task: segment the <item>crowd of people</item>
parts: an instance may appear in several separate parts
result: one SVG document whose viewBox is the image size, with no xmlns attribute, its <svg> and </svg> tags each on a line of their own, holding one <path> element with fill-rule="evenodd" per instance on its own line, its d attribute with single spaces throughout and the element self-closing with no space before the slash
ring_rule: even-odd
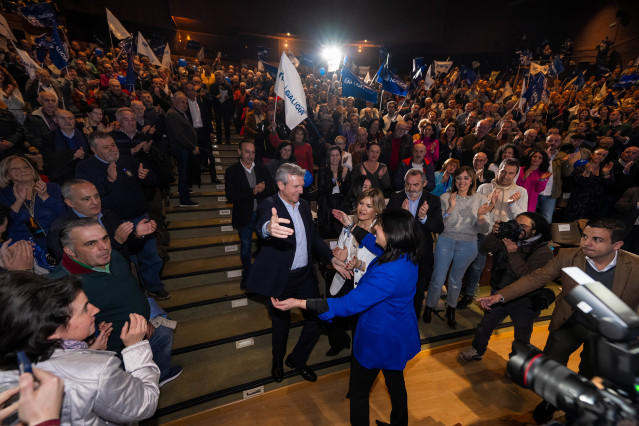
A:
<svg viewBox="0 0 639 426">
<path fill-rule="evenodd" d="M 418 349 L 417 319 L 431 324 L 446 284 L 446 323 L 452 330 L 457 327 L 456 312 L 474 301 L 488 254 L 492 254 L 491 296 L 482 302 L 486 310 L 472 345 L 458 355 L 462 363 L 481 360 L 493 330 L 509 314 L 515 325 L 515 340 L 528 342 L 534 321 L 553 298 L 539 289 L 560 273 L 548 245 L 551 223 L 587 220 L 578 256 L 585 256 L 589 266 L 581 264 L 636 309 L 637 299 L 617 284 L 614 261 L 636 265 L 639 239 L 639 87 L 611 90 L 622 75 L 639 73 L 634 63 L 601 76 L 593 75 L 580 86 L 549 77 L 547 99 L 527 109 L 518 105 L 526 73 L 469 82 L 442 72 L 428 88 L 422 82 L 407 98 L 381 91 L 378 104 L 342 96 L 338 74 L 317 76 L 312 69 L 300 67 L 309 118 L 291 130 L 286 126 L 284 101 L 274 94 L 274 79 L 265 71 L 204 59 L 174 60 L 171 69 L 152 65 L 145 55 L 126 56 L 119 48 L 104 52 L 85 42 L 71 41 L 67 47 L 71 64 L 60 71 L 48 58 L 32 79 L 14 48 L 4 53 L 0 70 L 0 226 L 5 240 L 0 248 L 0 267 L 6 272 L 0 284 L 1 365 L 0 390 L 24 380 L 17 373 L 16 354 L 23 350 L 42 369 L 59 375 L 70 390 L 77 377 L 64 374 L 81 356 L 90 367 L 81 370 L 94 385 L 82 390 L 94 404 L 85 410 L 68 391 L 64 396 L 62 416 L 88 411 L 96 423 L 137 421 L 153 414 L 161 386 L 179 376 L 182 368 L 170 364 L 174 324 L 154 301 L 171 297 L 159 277 L 166 257 L 165 203 L 172 183 L 177 183 L 180 208 L 197 207 L 190 194 L 205 172 L 218 184 L 213 144 L 231 144 L 231 133 L 239 133 L 238 162 L 225 171 L 226 198 L 233 204 L 232 223 L 241 240 L 242 288 L 266 297 L 273 325 L 273 380 L 282 382 L 284 363 L 312 382 L 317 377 L 306 361 L 320 334 L 319 319 L 347 318 L 329 325 L 330 357 L 350 347 L 349 328 L 355 338 L 350 389 L 353 424 L 368 424 L 367 395 L 379 370 L 384 371 L 393 403 L 392 424 L 407 424 L 406 394 L 402 370 Z M 294 351 L 284 360 L 292 307 L 304 308 L 305 323 Z M 328 302 L 320 298 L 312 253 L 322 258 L 335 275 L 326 273 Z M 549 351 L 561 361 L 586 340 L 581 330 L 571 346 Z M 566 316 L 550 325 L 553 332 L 576 326 Z M 132 87 L 123 88 L 130 60 L 137 76 Z M 38 327 L 21 326 L 22 316 L 39 315 Z M 516 284 L 538 268 L 539 283 Z M 253 232 L 260 236 L 260 249 L 253 263 Z M 35 57 L 33 44 L 23 39 L 18 46 Z M 111 395 L 97 392 L 107 374 Z M 114 351 L 125 364 L 126 372 L 117 368 L 118 358 L 99 352 Z M 133 398 L 136 410 L 115 408 Z M 323 239 L 338 239 L 336 249 L 330 250 Z M 46 373 L 36 369 L 36 379 L 47 382 Z M 390 347 L 401 347 L 401 355 L 384 352 Z"/>
</svg>

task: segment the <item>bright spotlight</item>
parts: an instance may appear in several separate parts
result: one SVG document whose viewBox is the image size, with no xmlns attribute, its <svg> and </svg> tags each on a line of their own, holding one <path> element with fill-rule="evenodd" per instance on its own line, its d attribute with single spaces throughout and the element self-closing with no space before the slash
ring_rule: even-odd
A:
<svg viewBox="0 0 639 426">
<path fill-rule="evenodd" d="M 339 67 L 340 62 L 343 54 L 340 48 L 336 46 L 325 46 L 322 51 L 322 57 L 328 62 L 328 67 L 327 71 L 330 72 L 336 71 Z"/>
</svg>

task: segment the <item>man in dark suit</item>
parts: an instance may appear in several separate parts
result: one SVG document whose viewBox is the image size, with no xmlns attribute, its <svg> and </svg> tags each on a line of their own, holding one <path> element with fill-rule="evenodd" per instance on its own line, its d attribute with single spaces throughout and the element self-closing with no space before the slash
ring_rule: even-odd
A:
<svg viewBox="0 0 639 426">
<path fill-rule="evenodd" d="M 479 152 L 474 155 L 472 163 L 473 168 L 475 172 L 475 188 L 480 188 L 478 187 L 485 183 L 490 183 L 495 177 L 495 173 L 488 169 L 488 159 L 487 155 L 483 152 Z"/>
<path fill-rule="evenodd" d="M 273 363 L 271 372 L 274 380 L 280 383 L 283 379 L 283 365 L 290 325 L 290 313 L 273 308 L 270 297 L 280 300 L 291 298 L 305 299 L 319 297 L 318 284 L 314 269 L 311 255 L 312 251 L 331 262 L 339 273 L 347 276 L 344 263 L 335 258 L 313 224 L 309 202 L 299 198 L 303 192 L 305 171 L 295 164 L 287 163 L 280 166 L 275 176 L 279 192 L 263 200 L 259 205 L 257 211 L 257 230 L 262 240 L 262 245 L 248 276 L 247 281 L 248 290 L 267 297 L 267 303 L 272 321 L 272 343 Z M 317 377 L 312 369 L 305 364 L 320 335 L 320 328 L 315 315 L 303 310 L 305 322 L 296 346 L 286 359 L 286 365 L 300 372 L 303 378 L 309 381 L 316 381 Z"/>
<path fill-rule="evenodd" d="M 601 282 L 634 311 L 639 307 L 639 282 L 635 279 L 639 271 L 639 256 L 621 250 L 626 234 L 626 227 L 617 219 L 603 218 L 589 221 L 584 228 L 579 248 L 564 248 L 544 266 L 508 285 L 495 294 L 478 300 L 485 309 L 497 303 L 508 302 L 531 292 L 561 277 L 562 289 L 556 300 L 549 328 L 550 332 L 543 353 L 556 362 L 566 365 L 570 356 L 583 344 L 579 373 L 590 380 L 595 374 L 594 367 L 591 363 L 593 349 L 592 344 L 597 333 L 586 328 L 581 324 L 575 311 L 566 301 L 564 296 L 579 284 L 566 273 L 564 268 L 574 266 L 588 274 L 593 280 Z M 550 420 L 556 409 L 550 402 L 543 401 L 534 409 L 533 416 L 538 423 L 545 423 Z"/>
<path fill-rule="evenodd" d="M 414 306 L 417 318 L 419 318 L 423 304 L 426 285 L 430 280 L 434 263 L 433 250 L 433 240 L 432 233 L 440 233 L 444 230 L 440 198 L 426 191 L 427 179 L 422 169 L 409 169 L 404 177 L 405 189 L 392 194 L 386 208 L 392 208 L 409 210 L 420 224 L 419 228 L 422 233 L 420 250 L 422 257 L 420 264 L 416 291 L 414 299 Z"/>
<path fill-rule="evenodd" d="M 213 103 L 216 125 L 217 139 L 220 144 L 222 143 L 222 121 L 224 121 L 225 137 L 226 144 L 230 144 L 230 124 L 233 111 L 233 93 L 232 89 L 225 80 L 221 71 L 215 71 L 215 81 L 209 88 L 209 92 Z"/>
<path fill-rule="evenodd" d="M 176 159 L 178 168 L 178 189 L 181 207 L 195 207 L 199 205 L 192 201 L 189 194 L 188 176 L 190 155 L 199 155 L 198 138 L 197 133 L 185 112 L 189 109 L 187 97 L 183 92 L 175 92 L 173 99 L 173 105 L 168 111 L 166 115 L 166 129 L 171 150 Z"/>
<path fill-rule="evenodd" d="M 184 85 L 185 93 L 187 97 L 188 108 L 186 114 L 189 118 L 197 134 L 197 143 L 200 152 L 199 159 L 199 164 L 209 170 L 212 183 L 222 183 L 217 178 L 215 166 L 216 166 L 215 159 L 213 155 L 212 140 L 213 135 L 212 116 L 211 110 L 207 104 L 197 97 L 197 92 L 195 86 L 191 81 Z"/>
<path fill-rule="evenodd" d="M 246 279 L 251 267 L 251 259 L 252 237 L 257 221 L 257 207 L 259 203 L 275 191 L 275 185 L 267 167 L 260 162 L 255 163 L 255 145 L 253 140 L 244 140 L 239 143 L 238 153 L 240 157 L 239 161 L 227 169 L 225 175 L 225 190 L 227 200 L 233 203 L 232 216 L 232 225 L 238 232 L 241 246 L 240 253 L 243 269 L 241 288 L 245 288 Z"/>
</svg>

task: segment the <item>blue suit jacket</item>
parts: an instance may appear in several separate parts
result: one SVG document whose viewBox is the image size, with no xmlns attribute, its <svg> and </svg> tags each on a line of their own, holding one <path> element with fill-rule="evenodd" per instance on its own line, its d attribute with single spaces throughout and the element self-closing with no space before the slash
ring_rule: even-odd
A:
<svg viewBox="0 0 639 426">
<path fill-rule="evenodd" d="M 249 291 L 269 297 L 280 297 L 288 281 L 291 266 L 294 259 L 296 244 L 295 234 L 284 239 L 274 238 L 262 239 L 262 246 L 250 270 L 246 284 Z M 309 262 L 311 262 L 312 251 L 330 261 L 333 257 L 332 252 L 320 236 L 313 222 L 309 203 L 300 198 L 300 213 L 306 230 L 307 250 Z M 292 222 L 285 226 L 293 228 L 292 219 L 278 193 L 266 198 L 258 205 L 257 214 L 257 229 L 259 237 L 264 224 L 270 220 L 272 215 L 272 206 L 277 209 L 278 217 L 288 219 Z"/>
<path fill-rule="evenodd" d="M 343 297 L 327 299 L 330 310 L 318 316 L 323 320 L 328 320 L 336 316 L 342 317 L 360 313 L 355 337 L 353 353 L 360 364 L 369 369 L 376 368 L 380 369 L 403 370 L 407 362 L 422 350 L 413 302 L 418 274 L 418 266 L 404 256 L 396 261 L 380 264 L 375 259 L 364 276 L 360 280 L 358 286 Z"/>
</svg>

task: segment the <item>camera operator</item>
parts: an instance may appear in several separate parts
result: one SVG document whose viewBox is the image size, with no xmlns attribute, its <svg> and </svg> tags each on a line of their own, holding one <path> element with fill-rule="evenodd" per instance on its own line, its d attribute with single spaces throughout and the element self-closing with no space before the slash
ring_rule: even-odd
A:
<svg viewBox="0 0 639 426">
<path fill-rule="evenodd" d="M 550 332 L 544 350 L 544 355 L 566 366 L 571 354 L 584 344 L 578 373 L 588 379 L 596 375 L 590 362 L 591 339 L 595 334 L 579 324 L 573 315 L 573 310 L 564 299 L 564 295 L 571 291 L 578 284 L 564 272 L 562 268 L 574 266 L 584 271 L 596 281 L 601 282 L 633 310 L 639 308 L 639 282 L 636 278 L 639 273 L 639 256 L 621 250 L 626 231 L 622 222 L 609 218 L 601 218 L 588 221 L 583 231 L 579 248 L 564 248 L 549 262 L 543 267 L 523 277 L 491 296 L 477 299 L 486 310 L 496 304 L 513 300 L 543 286 L 550 281 L 561 278 L 562 290 L 556 301 L 549 328 Z M 545 400 L 534 409 L 533 416 L 537 422 L 544 423 L 551 419 L 557 409 Z"/>
<path fill-rule="evenodd" d="M 485 236 L 480 247 L 480 254 L 493 253 L 493 266 L 491 272 L 491 294 L 495 294 L 503 288 L 523 276 L 545 265 L 554 256 L 547 243 L 550 238 L 549 225 L 543 216 L 533 212 L 525 212 L 520 214 L 513 220 L 493 225 L 493 232 Z M 460 352 L 458 358 L 462 362 L 480 361 L 486 351 L 492 332 L 508 315 L 513 321 L 515 340 L 525 344 L 530 342 L 534 321 L 539 315 L 554 299 L 554 293 L 550 298 L 549 289 L 538 289 L 511 301 L 496 306 L 486 311 L 476 330 L 472 347 Z"/>
</svg>

